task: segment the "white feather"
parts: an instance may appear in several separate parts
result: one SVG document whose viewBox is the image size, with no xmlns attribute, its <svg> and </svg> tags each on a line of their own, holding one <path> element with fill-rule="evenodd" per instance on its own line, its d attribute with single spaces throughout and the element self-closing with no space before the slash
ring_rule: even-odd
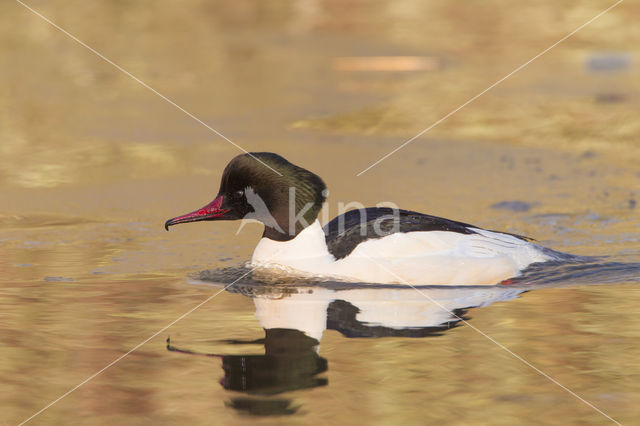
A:
<svg viewBox="0 0 640 426">
<path fill-rule="evenodd" d="M 282 266 L 306 273 L 333 277 L 342 280 L 378 283 L 445 285 L 490 285 L 515 276 L 530 264 L 552 259 L 538 246 L 510 235 L 473 228 L 475 235 L 444 231 L 396 233 L 377 239 L 370 239 L 360 243 L 347 257 L 336 260 L 330 253 L 326 245 L 324 231 L 317 220 L 293 239 L 285 242 L 279 242 L 264 238 L 257 245 L 252 258 L 252 266 Z"/>
</svg>

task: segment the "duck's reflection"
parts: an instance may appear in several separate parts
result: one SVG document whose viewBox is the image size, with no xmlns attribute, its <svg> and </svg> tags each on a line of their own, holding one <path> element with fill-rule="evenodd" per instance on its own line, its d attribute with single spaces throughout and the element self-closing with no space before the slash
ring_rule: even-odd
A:
<svg viewBox="0 0 640 426">
<path fill-rule="evenodd" d="M 253 298 L 256 308 L 255 315 L 265 331 L 264 339 L 249 341 L 232 341 L 236 344 L 264 345 L 265 355 L 229 354 L 199 354 L 167 344 L 169 350 L 190 354 L 221 358 L 224 375 L 220 382 L 225 389 L 245 393 L 251 396 L 230 399 L 225 405 L 248 414 L 263 416 L 293 414 L 298 410 L 289 399 L 272 397 L 285 392 L 328 385 L 328 380 L 320 375 L 328 369 L 328 361 L 319 355 L 320 341 L 325 330 L 332 329 L 349 338 L 410 337 L 416 338 L 439 335 L 459 325 L 468 308 L 487 306 L 495 302 L 513 299 L 523 292 L 523 288 L 510 288 L 505 286 L 466 288 L 417 288 L 391 286 L 357 287 L 346 288 L 330 285 L 288 286 L 244 285 L 237 284 L 226 290 Z"/>
<path fill-rule="evenodd" d="M 257 287 L 244 285 L 228 289 L 253 298 L 256 308 L 256 317 L 264 329 L 287 329 L 298 330 L 320 342 L 325 329 L 333 329 L 348 337 L 423 337 L 437 335 L 456 326 L 459 322 L 466 319 L 464 315 L 469 308 L 487 306 L 495 302 L 513 299 L 526 290 L 504 286 L 482 287 L 461 287 L 453 288 L 431 287 L 416 288 L 392 286 L 354 287 L 347 289 L 319 285 L 306 287 Z"/>
</svg>

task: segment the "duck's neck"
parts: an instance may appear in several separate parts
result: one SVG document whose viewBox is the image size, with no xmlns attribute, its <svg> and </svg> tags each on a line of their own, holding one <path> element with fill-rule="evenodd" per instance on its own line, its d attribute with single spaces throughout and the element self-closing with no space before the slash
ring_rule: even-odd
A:
<svg viewBox="0 0 640 426">
<path fill-rule="evenodd" d="M 266 238 L 271 240 L 280 242 L 289 241 L 295 238 L 299 233 L 299 232 L 292 234 L 288 233 L 286 229 L 281 231 L 273 227 L 265 225 L 264 231 L 262 237 L 263 239 Z"/>
<path fill-rule="evenodd" d="M 266 238 L 275 241 L 281 242 L 290 241 L 298 237 L 303 232 L 314 225 L 318 221 L 317 218 L 319 209 L 314 206 L 313 211 L 299 218 L 293 218 L 294 223 L 291 227 L 291 219 L 289 212 L 277 211 L 273 214 L 273 219 L 268 225 L 265 221 L 265 226 L 262 238 Z"/>
</svg>

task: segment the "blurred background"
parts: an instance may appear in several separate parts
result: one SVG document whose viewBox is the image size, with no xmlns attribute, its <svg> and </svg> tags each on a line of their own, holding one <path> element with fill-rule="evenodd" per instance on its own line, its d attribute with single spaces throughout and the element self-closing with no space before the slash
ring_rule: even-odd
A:
<svg viewBox="0 0 640 426">
<path fill-rule="evenodd" d="M 337 203 L 355 201 L 369 206 L 388 200 L 404 208 L 534 237 L 549 247 L 584 255 L 606 255 L 617 261 L 638 261 L 640 176 L 640 41 L 640 3 L 625 1 L 362 176 L 355 175 L 614 3 L 606 1 L 545 1 L 525 4 L 498 0 L 452 2 L 443 0 L 349 1 L 66 1 L 29 0 L 28 5 L 248 151 L 273 151 L 322 176 L 330 189 L 329 218 L 337 214 Z M 208 296 L 212 290 L 186 284 L 188 274 L 201 269 L 234 265 L 247 261 L 262 231 L 259 225 L 246 226 L 238 236 L 233 223 L 188 225 L 166 234 L 163 221 L 206 204 L 216 194 L 222 168 L 240 150 L 19 4 L 8 0 L 0 5 L 0 293 L 3 359 L 0 363 L 2 420 L 14 425 L 28 416 Z M 299 396 L 304 403 L 296 419 L 310 423 L 334 414 L 353 421 L 375 414 L 380 421 L 444 421 L 505 423 L 535 414 L 548 424 L 576 418 L 583 424 L 599 424 L 607 420 L 518 364 L 504 368 L 506 355 L 467 328 L 412 352 L 401 363 L 377 364 L 407 342 L 370 341 L 341 353 L 342 336 L 328 333 L 322 343 L 329 356 L 329 382 L 340 385 Z M 535 293 L 476 315 L 479 329 L 505 326 L 493 332 L 624 423 L 638 417 L 638 320 L 634 312 L 640 297 L 637 287 L 623 283 L 614 288 L 561 289 Z M 169 358 L 162 344 L 166 333 L 37 419 L 40 423 L 125 421 L 129 424 L 157 420 L 173 423 L 241 422 L 245 418 L 224 407 L 219 368 Z M 260 336 L 251 300 L 225 294 L 175 327 L 186 341 Z M 433 350 L 445 361 L 467 338 L 460 365 L 480 365 L 478 372 L 440 371 L 442 380 L 398 378 L 398 372 Z M 498 383 L 521 395 L 542 392 L 528 397 L 487 396 L 483 390 Z M 474 377 L 478 380 L 471 395 L 459 387 Z M 494 357 L 484 364 L 476 356 L 488 350 Z M 547 410 L 549 402 L 561 399 L 563 407 Z M 437 405 L 427 414 L 422 408 L 427 400 Z M 404 402 L 387 403 L 391 393 Z M 376 364 L 376 379 L 367 375 Z"/>
</svg>

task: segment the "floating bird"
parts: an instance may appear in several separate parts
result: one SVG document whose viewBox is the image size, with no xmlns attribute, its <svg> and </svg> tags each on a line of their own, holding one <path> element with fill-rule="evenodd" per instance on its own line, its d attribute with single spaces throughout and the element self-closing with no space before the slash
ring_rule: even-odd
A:
<svg viewBox="0 0 640 426">
<path fill-rule="evenodd" d="M 200 221 L 253 219 L 264 223 L 264 234 L 255 249 L 249 267 L 275 269 L 291 273 L 327 277 L 341 281 L 376 283 L 423 285 L 494 285 L 519 275 L 525 268 L 534 263 L 565 259 L 572 256 L 540 246 L 527 237 L 484 229 L 468 224 L 416 212 L 386 207 L 374 207 L 352 210 L 338 216 L 322 227 L 317 218 L 327 195 L 326 186 L 320 177 L 274 153 L 258 152 L 239 155 L 232 159 L 223 171 L 219 192 L 212 202 L 193 212 L 170 219 L 165 224 L 166 229 L 177 224 Z M 261 162 L 278 171 L 280 176 L 265 166 Z"/>
</svg>

